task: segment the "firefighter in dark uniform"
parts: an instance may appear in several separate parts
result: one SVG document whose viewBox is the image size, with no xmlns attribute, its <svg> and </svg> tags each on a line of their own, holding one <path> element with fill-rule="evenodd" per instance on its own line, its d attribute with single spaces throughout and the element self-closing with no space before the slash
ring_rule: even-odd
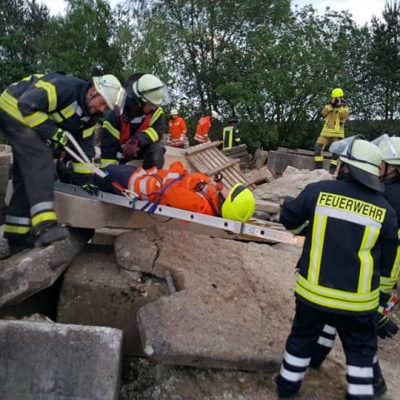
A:
<svg viewBox="0 0 400 400">
<path fill-rule="evenodd" d="M 241 141 L 239 134 L 238 123 L 239 125 L 239 120 L 235 118 L 231 118 L 228 122 L 229 125 L 224 128 L 223 131 L 223 145 L 222 149 L 224 150 L 228 150 L 235 146 L 239 145 Z"/>
<path fill-rule="evenodd" d="M 8 240 L 11 254 L 34 246 L 47 245 L 68 236 L 68 230 L 58 225 L 53 202 L 54 181 L 53 148 L 64 146 L 67 142 L 65 131 L 72 133 L 91 157 L 94 153 L 92 133 L 98 114 L 105 111 L 108 107 L 113 108 L 119 100 L 123 101 L 124 90 L 115 76 L 107 75 L 93 78 L 93 84 L 55 71 L 46 75 L 35 75 L 29 76 L 9 86 L 0 96 L 0 129 L 6 137 L 13 150 L 13 192 L 4 228 L 4 235 Z M 86 171 L 82 165 L 74 163 L 74 169 L 77 174 L 91 177 L 91 171 Z"/>
<path fill-rule="evenodd" d="M 107 114 L 101 130 L 101 168 L 112 164 L 125 163 L 134 159 L 143 159 L 143 168 L 148 169 L 155 166 L 160 169 L 163 167 L 165 149 L 161 141 L 163 135 L 166 131 L 166 123 L 161 105 L 168 103 L 168 94 L 165 86 L 156 75 L 137 73 L 129 77 L 125 86 L 127 97 L 123 114 L 119 117 L 112 113 Z"/>
<path fill-rule="evenodd" d="M 379 192 L 385 190 L 378 174 L 383 153 L 376 145 L 352 136 L 331 146 L 331 151 L 338 155 L 341 163 L 337 181 L 322 181 L 308 185 L 297 198 L 285 201 L 282 210 L 281 221 L 287 229 L 299 232 L 305 229 L 305 243 L 298 264 L 298 276 L 295 290 L 296 300 L 296 312 L 291 332 L 287 340 L 282 365 L 277 380 L 279 398 L 290 398 L 298 392 L 319 336 L 325 325 L 333 326 L 337 331 L 342 342 L 346 357 L 348 386 L 346 400 L 372 400 L 374 396 L 373 389 L 373 359 L 377 352 L 377 312 L 380 294 L 380 277 L 391 277 L 394 269 L 398 240 L 397 232 L 398 226 L 395 211 Z"/>
<path fill-rule="evenodd" d="M 389 137 L 386 133 L 372 142 L 380 148 L 383 154 L 381 168 L 381 177 L 385 186 L 385 190 L 383 195 L 396 212 L 398 223 L 400 227 L 400 176 L 399 172 L 400 162 L 400 138 L 394 137 Z M 393 268 L 390 276 L 381 276 L 380 283 L 381 288 L 378 324 L 378 336 L 383 339 L 390 338 L 397 334 L 399 329 L 396 323 L 389 319 L 389 314 L 396 301 L 396 295 L 392 295 L 391 291 L 395 284 L 399 278 L 400 270 L 399 272 L 400 265 L 397 263 L 397 268 Z M 318 369 L 326 358 L 333 346 L 336 335 L 336 331 L 335 327 L 329 325 L 325 325 L 319 337 L 311 359 L 310 366 Z M 374 395 L 379 396 L 383 394 L 388 390 L 376 355 L 374 358 L 373 371 L 373 379 Z"/>
</svg>

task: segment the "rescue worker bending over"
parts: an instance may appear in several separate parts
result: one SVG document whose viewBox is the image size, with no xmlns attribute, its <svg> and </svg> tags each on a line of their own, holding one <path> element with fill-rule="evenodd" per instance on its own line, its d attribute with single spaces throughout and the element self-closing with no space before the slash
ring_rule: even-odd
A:
<svg viewBox="0 0 400 400">
<path fill-rule="evenodd" d="M 223 140 L 223 145 L 222 149 L 224 150 L 228 150 L 235 146 L 239 145 L 241 141 L 239 134 L 238 123 L 239 125 L 239 120 L 235 118 L 229 120 L 229 125 L 224 128 L 222 137 L 223 135 L 222 142 Z"/>
<path fill-rule="evenodd" d="M 215 181 L 203 173 L 190 173 L 181 162 L 176 161 L 167 169 L 159 170 L 155 167 L 147 170 L 129 165 L 111 165 L 106 168 L 109 174 L 106 181 L 99 179 L 98 185 L 103 185 L 102 190 L 113 191 L 110 181 L 116 181 L 124 187 L 138 195 L 141 200 L 147 200 L 152 203 L 165 205 L 189 211 L 215 216 L 221 216 L 228 219 L 244 222 L 252 217 L 255 207 L 255 200 L 251 191 L 240 183 L 235 184 L 228 194 L 219 179 Z"/>
<path fill-rule="evenodd" d="M 349 108 L 344 98 L 344 91 L 340 88 L 334 88 L 331 93 L 331 101 L 320 111 L 325 120 L 322 130 L 315 144 L 314 151 L 314 161 L 316 169 L 321 169 L 323 166 L 323 157 L 322 153 L 326 146 L 333 142 L 344 138 L 344 125 L 349 115 Z M 332 155 L 329 171 L 331 174 L 335 174 L 338 163 L 336 155 Z"/>
<path fill-rule="evenodd" d="M 58 225 L 53 203 L 54 175 L 52 148 L 60 148 L 68 143 L 64 131 L 72 133 L 91 157 L 94 153 L 92 132 L 100 112 L 104 112 L 109 108 L 122 108 L 124 99 L 124 91 L 117 78 L 112 75 L 93 77 L 93 84 L 55 71 L 45 75 L 37 74 L 25 78 L 9 86 L 0 96 L 0 129 L 4 134 L 12 147 L 13 157 L 13 192 L 4 228 L 4 235 L 8 240 L 11 254 L 34 246 L 47 245 L 68 236 L 68 230 Z M 91 171 L 85 171 L 81 165 L 74 163 L 74 171 L 79 175 L 91 177 Z"/>
<path fill-rule="evenodd" d="M 163 168 L 165 149 L 160 140 L 166 131 L 166 125 L 161 105 L 168 103 L 168 93 L 163 83 L 155 76 L 150 74 L 136 73 L 129 77 L 125 86 L 127 94 L 126 104 L 122 116 L 118 116 L 111 111 L 107 114 L 101 130 L 101 168 L 111 164 L 125 163 L 134 159 L 143 159 L 143 167 L 147 169 L 152 167 Z"/>
<path fill-rule="evenodd" d="M 194 141 L 198 143 L 204 143 L 210 141 L 209 134 L 213 121 L 217 120 L 220 118 L 219 114 L 215 111 L 213 110 L 210 115 L 205 116 L 201 118 L 198 122 L 196 129 L 196 132 L 194 137 Z"/>
<path fill-rule="evenodd" d="M 377 351 L 377 335 L 376 322 L 380 318 L 377 311 L 379 303 L 380 291 L 389 289 L 389 283 L 383 286 L 379 276 L 391 277 L 396 267 L 395 263 L 398 244 L 398 227 L 395 211 L 380 193 L 385 190 L 378 174 L 383 153 L 377 146 L 359 138 L 353 137 L 331 145 L 331 151 L 337 153 L 341 163 L 337 181 L 322 181 L 308 185 L 296 199 L 284 201 L 280 220 L 287 229 L 299 232 L 305 228 L 305 243 L 297 266 L 298 276 L 295 290 L 296 302 L 296 311 L 292 329 L 288 338 L 279 375 L 276 379 L 279 397 L 287 398 L 295 395 L 298 391 L 314 350 L 317 340 L 325 325 L 330 325 L 336 329 L 342 342 L 346 357 L 347 369 L 346 379 L 348 383 L 346 400 L 370 400 L 374 399 L 373 384 L 373 361 Z"/>
<path fill-rule="evenodd" d="M 182 148 L 186 147 L 188 142 L 186 134 L 187 134 L 187 127 L 186 122 L 184 118 L 178 115 L 178 111 L 176 108 L 172 108 L 170 113 L 171 117 L 168 123 L 168 132 L 170 136 L 170 141 L 172 146 L 175 147 Z"/>
</svg>

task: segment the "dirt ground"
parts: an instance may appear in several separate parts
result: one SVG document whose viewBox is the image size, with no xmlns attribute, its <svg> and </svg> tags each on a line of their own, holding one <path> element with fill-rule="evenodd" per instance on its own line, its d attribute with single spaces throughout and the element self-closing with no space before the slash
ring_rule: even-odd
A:
<svg viewBox="0 0 400 400">
<path fill-rule="evenodd" d="M 220 370 L 214 370 L 156 365 L 145 359 L 132 359 L 124 363 L 119 400 L 276 400 L 274 377 L 278 371 L 274 375 L 260 372 L 251 372 Z M 319 371 L 308 369 L 298 400 L 344 400 L 345 386 L 345 376 L 344 359 L 340 343 L 336 343 L 335 347 Z M 379 399 L 384 400 L 400 400 L 400 333 L 396 338 L 379 341 L 379 357 L 389 391 Z M 392 318 L 400 325 L 400 310 L 398 307 L 394 312 Z"/>
</svg>

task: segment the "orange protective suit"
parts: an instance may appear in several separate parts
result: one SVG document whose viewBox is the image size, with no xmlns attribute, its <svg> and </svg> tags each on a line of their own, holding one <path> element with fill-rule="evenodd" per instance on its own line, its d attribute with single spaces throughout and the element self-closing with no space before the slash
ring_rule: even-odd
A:
<svg viewBox="0 0 400 400">
<path fill-rule="evenodd" d="M 194 138 L 195 141 L 199 143 L 203 143 L 209 141 L 210 141 L 209 134 L 209 133 L 211 126 L 212 121 L 211 120 L 211 116 L 205 116 L 201 118 L 200 119 L 196 128 L 196 132 Z"/>
<path fill-rule="evenodd" d="M 220 215 L 221 204 L 223 199 L 221 192 L 223 187 L 221 182 L 216 182 L 206 175 L 201 173 L 192 173 L 187 170 L 181 162 L 176 161 L 167 169 L 158 170 L 154 167 L 148 170 L 137 168 L 132 174 L 129 179 L 127 188 L 134 191 L 140 198 L 161 204 L 185 210 L 211 215 Z"/>
<path fill-rule="evenodd" d="M 182 144 L 183 146 L 187 131 L 187 127 L 185 119 L 179 116 L 175 117 L 177 118 L 171 118 L 168 123 L 170 139 L 173 146 L 175 145 L 178 146 Z"/>
</svg>

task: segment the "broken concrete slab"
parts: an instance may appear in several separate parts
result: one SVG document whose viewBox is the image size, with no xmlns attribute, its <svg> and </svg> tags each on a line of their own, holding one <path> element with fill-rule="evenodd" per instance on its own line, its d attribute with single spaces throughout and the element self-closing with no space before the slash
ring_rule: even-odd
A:
<svg viewBox="0 0 400 400">
<path fill-rule="evenodd" d="M 0 261 L 0 308 L 9 305 L 15 304 L 52 285 L 65 270 L 94 232 L 90 230 L 83 230 L 75 229 L 70 231 L 70 235 L 67 239 L 56 242 L 44 248 L 37 248 L 17 254 L 4 260 Z"/>
<path fill-rule="evenodd" d="M 0 320 L 0 398 L 4 400 L 27 400 L 60 399 L 81 400 L 85 399 L 108 400 L 116 400 L 118 395 L 121 355 L 122 331 L 103 327 L 94 327 L 23 321 L 10 321 Z"/>
<path fill-rule="evenodd" d="M 295 268 L 301 249 L 294 251 L 281 251 L 270 246 L 251 243 L 244 243 L 175 231 L 159 228 L 157 232 L 160 243 L 159 251 L 152 273 L 163 278 L 167 269 L 174 278 L 178 290 L 177 294 L 161 298 L 155 302 L 144 306 L 138 311 L 138 324 L 145 352 L 155 360 L 164 363 L 216 368 L 236 368 L 252 370 L 273 368 L 279 364 L 286 337 L 281 333 L 289 330 L 294 307 L 293 292 L 295 277 Z"/>
<path fill-rule="evenodd" d="M 87 245 L 78 257 L 76 257 L 65 273 L 61 289 L 57 313 L 57 321 L 64 323 L 114 327 L 122 330 L 124 334 L 123 343 L 123 354 L 132 356 L 143 355 L 142 346 L 136 324 L 136 313 L 143 305 L 156 300 L 166 293 L 165 284 L 159 280 L 149 278 L 141 279 L 141 274 L 136 274 L 119 268 L 115 262 L 112 247 L 106 246 Z"/>
</svg>

